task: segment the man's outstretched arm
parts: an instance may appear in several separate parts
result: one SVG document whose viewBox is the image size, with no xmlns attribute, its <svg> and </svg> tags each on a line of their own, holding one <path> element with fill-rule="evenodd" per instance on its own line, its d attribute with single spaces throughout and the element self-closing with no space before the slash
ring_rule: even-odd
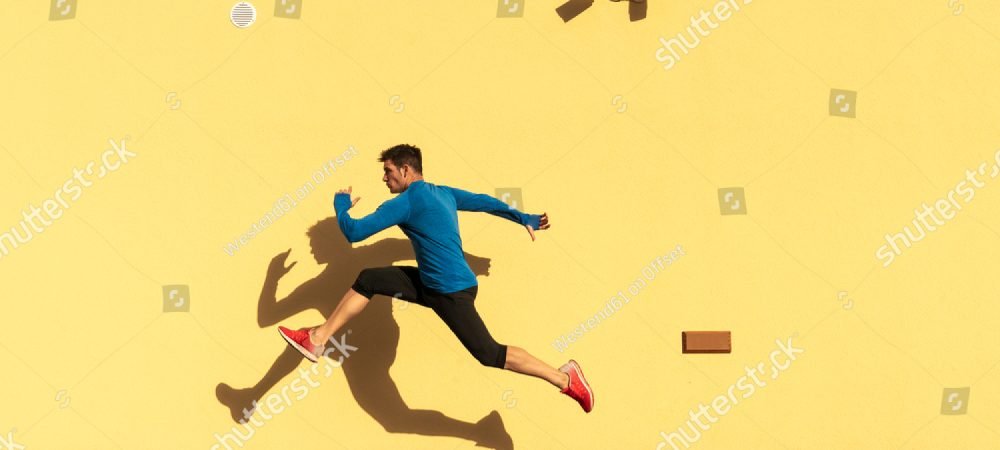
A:
<svg viewBox="0 0 1000 450">
<path fill-rule="evenodd" d="M 406 198 L 402 196 L 398 196 L 382 204 L 371 214 L 360 219 L 351 218 L 348 210 L 356 204 L 359 199 L 350 200 L 351 188 L 339 191 L 335 196 L 334 203 L 338 224 L 346 239 L 352 243 L 363 240 L 380 231 L 403 222 L 408 218 L 410 210 L 409 204 Z"/>
<path fill-rule="evenodd" d="M 538 215 L 524 213 L 491 196 L 484 194 L 476 194 L 460 189 L 446 186 L 442 186 L 450 191 L 456 200 L 456 206 L 458 210 L 484 212 L 515 222 L 526 227 L 532 239 L 535 240 L 534 231 L 549 229 L 547 214 Z"/>
</svg>

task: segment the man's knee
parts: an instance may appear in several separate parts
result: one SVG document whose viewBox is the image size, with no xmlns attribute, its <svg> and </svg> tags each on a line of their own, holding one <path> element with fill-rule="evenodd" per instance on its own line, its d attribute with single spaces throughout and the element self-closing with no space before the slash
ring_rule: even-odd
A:
<svg viewBox="0 0 1000 450">
<path fill-rule="evenodd" d="M 377 278 L 377 273 L 376 269 L 370 268 L 361 270 L 352 287 L 355 291 L 369 299 L 374 296 L 375 282 Z"/>
<path fill-rule="evenodd" d="M 376 276 L 378 271 L 374 268 L 365 268 L 360 271 L 357 280 L 362 280 L 370 283 L 374 280 Z"/>
<path fill-rule="evenodd" d="M 470 349 L 474 357 L 484 366 L 488 367 L 505 368 L 507 347 L 492 340 L 491 342 L 476 348 Z"/>
</svg>

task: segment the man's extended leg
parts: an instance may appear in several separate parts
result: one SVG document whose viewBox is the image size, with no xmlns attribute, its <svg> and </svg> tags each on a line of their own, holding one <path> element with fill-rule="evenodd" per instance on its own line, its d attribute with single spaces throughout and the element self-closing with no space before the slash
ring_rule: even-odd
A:
<svg viewBox="0 0 1000 450">
<path fill-rule="evenodd" d="M 591 412 L 594 402 L 594 395 L 578 364 L 572 360 L 557 370 L 531 355 L 522 348 L 500 344 L 491 335 L 475 307 L 475 300 L 479 288 L 475 286 L 464 290 L 448 294 L 434 293 L 425 293 L 424 299 L 447 325 L 470 353 L 484 366 L 506 369 L 540 378 L 559 388 L 561 393 L 565 394 L 576 400 L 586 412 Z"/>
<path fill-rule="evenodd" d="M 582 369 L 576 361 L 571 360 L 557 370 L 536 358 L 523 349 L 515 346 L 507 346 L 505 369 L 541 378 L 560 388 L 560 392 L 567 395 L 577 401 L 584 411 L 589 413 L 593 409 L 594 403 L 594 393 L 583 375 Z"/>
<path fill-rule="evenodd" d="M 503 368 L 509 370 L 519 373 L 534 376 L 546 380 L 551 384 L 561 389 L 565 389 L 568 385 L 569 381 L 569 375 L 563 372 L 561 372 L 530 354 L 522 348 L 508 345 L 507 348 L 506 360 Z"/>
</svg>

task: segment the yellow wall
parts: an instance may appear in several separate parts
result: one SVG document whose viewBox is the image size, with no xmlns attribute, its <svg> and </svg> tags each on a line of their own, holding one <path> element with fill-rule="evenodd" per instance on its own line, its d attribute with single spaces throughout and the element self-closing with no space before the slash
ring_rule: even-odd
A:
<svg viewBox="0 0 1000 450">
<path fill-rule="evenodd" d="M 553 225 L 532 243 L 522 228 L 485 214 L 461 214 L 465 251 L 490 260 L 489 274 L 481 276 L 478 309 L 498 341 L 526 349 L 557 368 L 570 357 L 580 362 L 598 397 L 591 415 L 543 381 L 478 365 L 432 311 L 380 297 L 348 327 L 357 352 L 310 390 L 258 427 L 244 449 L 472 448 L 476 439 L 523 448 L 654 448 L 719 396 L 747 394 L 747 369 L 775 357 L 784 366 L 702 431 L 692 448 L 1000 448 L 1000 337 L 996 254 L 1000 253 L 1000 181 L 989 178 L 1000 141 L 1000 3 L 985 0 L 800 2 L 759 0 L 741 6 L 668 67 L 662 45 L 717 2 L 648 0 L 648 18 L 630 23 L 627 4 L 600 0 L 567 24 L 554 12 L 560 1 L 526 0 L 522 17 L 500 18 L 494 0 L 451 2 L 303 1 L 298 18 L 275 17 L 276 2 L 256 0 L 257 21 L 243 30 L 228 21 L 233 1 L 75 1 L 65 18 L 43 1 L 0 1 L 0 233 L 46 202 L 62 215 L 0 258 L 4 294 L 0 314 L 0 436 L 31 449 L 208 449 L 236 425 L 217 393 L 230 404 L 274 366 L 279 372 L 260 395 L 282 395 L 309 365 L 286 350 L 275 323 L 296 327 L 318 324 L 364 265 L 413 264 L 406 256 L 361 250 L 326 267 L 312 259 L 306 229 L 332 214 L 332 195 L 349 184 L 362 199 L 354 211 L 366 214 L 391 197 L 382 183 L 378 152 L 400 142 L 422 147 L 427 180 L 491 194 L 520 187 L 527 212 L 549 212 Z M 884 265 L 876 254 L 889 234 L 905 232 L 922 204 L 947 198 L 982 163 L 989 165 L 973 198 L 951 195 L 963 209 Z M 290 248 L 295 266 L 276 291 L 299 302 L 258 322 L 257 304 L 270 258 Z M 683 330 L 732 330 L 732 354 L 684 355 L 680 349 Z M 73 174 L 123 141 L 130 160 L 84 187 Z M 230 255 L 224 250 L 288 194 L 297 204 Z M 164 285 L 188 285 L 187 312 L 164 312 Z M 744 188 L 746 214 L 721 214 L 720 197 L 731 187 Z M 336 169 L 299 198 L 295 191 L 332 160 Z M 592 320 L 620 290 L 630 300 L 599 322 Z M 834 104 L 856 117 L 830 115 L 831 89 L 856 92 Z M 791 362 L 772 352 L 790 341 L 803 351 Z M 562 353 L 553 343 L 585 326 Z M 396 228 L 366 241 L 404 237 Z M 503 420 L 472 426 L 495 410 Z M 945 388 L 967 388 L 969 397 L 951 396 Z M 679 247 L 670 265 L 655 265 Z"/>
</svg>

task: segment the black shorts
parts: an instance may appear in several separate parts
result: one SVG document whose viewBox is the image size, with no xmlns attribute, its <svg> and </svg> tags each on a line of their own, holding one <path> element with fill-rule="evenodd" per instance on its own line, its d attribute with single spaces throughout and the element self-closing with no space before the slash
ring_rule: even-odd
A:
<svg viewBox="0 0 1000 450">
<path fill-rule="evenodd" d="M 490 334 L 477 311 L 474 303 L 478 289 L 478 285 L 451 293 L 441 293 L 424 286 L 420 279 L 418 268 L 409 266 L 390 266 L 378 268 L 370 268 L 362 270 L 352 287 L 356 292 L 370 299 L 375 295 L 382 295 L 398 298 L 430 308 L 443 320 L 464 346 L 482 365 L 501 368 L 505 365 L 507 346 L 497 343 Z"/>
</svg>

